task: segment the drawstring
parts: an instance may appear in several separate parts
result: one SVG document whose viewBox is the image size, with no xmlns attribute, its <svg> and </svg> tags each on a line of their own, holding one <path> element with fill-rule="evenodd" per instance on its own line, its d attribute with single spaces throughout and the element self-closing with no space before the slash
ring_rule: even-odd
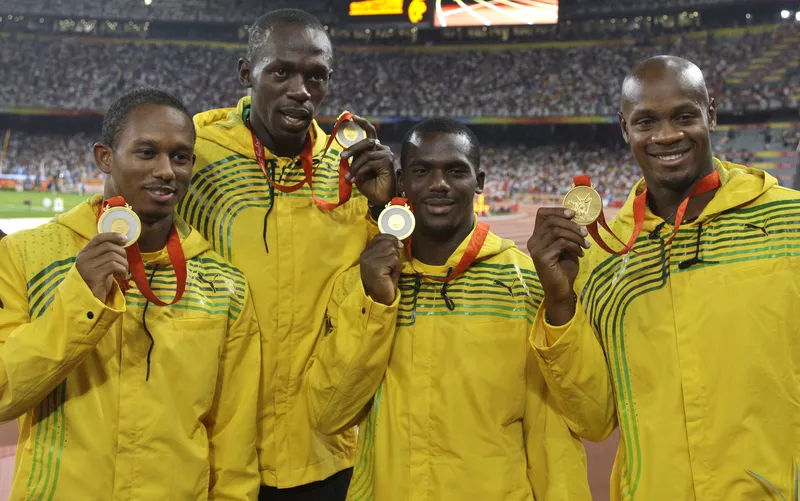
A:
<svg viewBox="0 0 800 501">
<path fill-rule="evenodd" d="M 699 257 L 700 253 L 702 225 L 702 224 L 701 222 L 697 227 L 696 248 L 694 257 L 684 261 L 680 262 L 678 266 L 680 270 L 685 270 L 697 264 L 717 264 L 717 261 L 707 261 L 703 260 Z"/>
<path fill-rule="evenodd" d="M 414 322 L 416 318 L 416 309 L 417 301 L 421 287 L 421 275 L 416 274 L 414 279 L 415 281 L 413 289 L 414 295 L 413 293 L 412 308 L 412 322 Z"/>
<path fill-rule="evenodd" d="M 149 379 L 151 363 L 151 357 L 152 351 L 154 347 L 154 339 L 146 324 L 146 315 L 148 307 L 150 303 L 146 298 L 146 302 L 143 310 L 142 321 L 144 329 L 146 333 L 150 340 L 150 347 L 149 347 L 146 361 L 147 365 L 146 376 L 146 381 L 150 380 Z M 152 282 L 157 270 L 157 266 L 153 271 L 149 279 L 149 283 L 152 289 Z"/>
<path fill-rule="evenodd" d="M 268 183 L 269 187 L 269 193 L 270 197 L 269 206 L 267 211 L 264 217 L 263 224 L 263 228 L 262 237 L 264 244 L 266 253 L 269 254 L 269 250 L 267 242 L 267 223 L 268 217 L 273 209 L 275 197 L 274 196 L 274 187 L 272 183 Z M 270 161 L 270 178 L 275 180 L 275 163 Z"/>
<path fill-rule="evenodd" d="M 454 311 L 455 305 L 451 298 L 449 296 L 447 291 L 448 283 L 450 282 L 445 281 L 442 286 L 440 293 L 444 299 L 447 307 L 450 311 Z M 446 276 L 450 276 L 453 270 L 452 266 L 448 271 Z"/>
</svg>

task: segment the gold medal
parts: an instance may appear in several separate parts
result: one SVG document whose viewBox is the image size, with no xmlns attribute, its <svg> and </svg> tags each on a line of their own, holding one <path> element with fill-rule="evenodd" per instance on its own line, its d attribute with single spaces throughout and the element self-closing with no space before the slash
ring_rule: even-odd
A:
<svg viewBox="0 0 800 501">
<path fill-rule="evenodd" d="M 141 232 L 141 222 L 137 215 L 127 203 L 125 206 L 111 207 L 107 207 L 98 220 L 97 225 L 98 233 L 106 233 L 111 232 L 125 235 L 127 240 L 123 247 L 128 247 L 137 242 Z"/>
<path fill-rule="evenodd" d="M 587 186 L 574 186 L 574 185 L 564 197 L 563 206 L 574 211 L 575 215 L 572 220 L 579 225 L 586 226 L 596 222 L 602 211 L 602 200 L 599 193 L 593 187 Z"/>
<path fill-rule="evenodd" d="M 378 221 L 378 226 L 381 233 L 393 235 L 401 241 L 411 236 L 415 227 L 415 218 L 408 205 L 393 205 L 389 203 L 379 216 Z"/>
<path fill-rule="evenodd" d="M 345 121 L 340 126 L 336 134 L 335 138 L 338 144 L 344 149 L 349 148 L 367 137 L 365 131 L 353 121 Z"/>
</svg>

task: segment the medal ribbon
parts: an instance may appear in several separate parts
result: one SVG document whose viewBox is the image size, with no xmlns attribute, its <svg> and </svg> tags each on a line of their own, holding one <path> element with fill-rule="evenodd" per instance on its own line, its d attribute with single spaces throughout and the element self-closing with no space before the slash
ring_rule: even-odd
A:
<svg viewBox="0 0 800 501">
<path fill-rule="evenodd" d="M 312 192 L 312 198 L 319 207 L 325 210 L 333 210 L 347 202 L 352 197 L 352 185 L 345 177 L 349 169 L 348 159 L 340 158 L 338 177 L 338 203 L 327 202 L 313 194 L 313 177 L 316 171 L 313 167 L 313 142 L 309 133 L 306 139 L 300 158 L 304 174 L 304 178 L 299 182 L 293 185 L 281 185 L 272 179 L 267 171 L 263 144 L 252 130 L 249 116 L 246 123 L 251 132 L 252 139 L 255 155 L 260 168 L 267 180 L 274 188 L 283 193 L 291 193 L 296 191 L 306 184 Z M 352 120 L 352 114 L 346 111 L 337 120 L 329 137 L 322 155 L 322 159 L 326 155 L 341 125 L 345 122 Z"/>
<path fill-rule="evenodd" d="M 689 195 L 680 204 L 675 214 L 673 231 L 668 240 L 663 243 L 658 248 L 642 253 L 632 250 L 642 229 L 646 215 L 647 187 L 640 194 L 635 197 L 633 205 L 634 221 L 634 230 L 626 245 L 610 228 L 606 221 L 602 207 L 597 220 L 587 226 L 587 230 L 598 245 L 609 254 L 622 255 L 632 252 L 636 254 L 645 254 L 657 251 L 670 244 L 676 235 L 680 228 L 691 197 L 704 194 L 717 189 L 721 183 L 718 172 L 714 170 L 711 174 L 707 175 L 697 183 Z M 625 247 L 616 252 L 608 246 L 602 238 L 598 230 L 598 223 L 616 240 Z M 587 174 L 574 177 L 575 186 L 591 186 L 590 178 Z"/>
<path fill-rule="evenodd" d="M 458 264 L 450 272 L 447 277 L 443 278 L 431 277 L 418 272 L 418 274 L 426 278 L 434 281 L 446 283 L 455 279 L 461 275 L 473 264 L 484 244 L 489 232 L 489 225 L 482 222 L 478 222 L 470 240 L 464 253 Z M 408 237 L 406 244 L 410 265 L 413 269 L 413 262 L 411 237 Z M 391 203 L 394 205 L 396 200 L 406 200 L 401 198 L 394 198 Z"/>
<path fill-rule="evenodd" d="M 171 264 L 176 274 L 177 284 L 176 292 L 173 300 L 169 302 L 162 301 L 153 293 L 147 278 L 138 242 L 126 248 L 127 257 L 131 274 L 139 290 L 146 298 L 150 302 L 158 306 L 167 306 L 177 303 L 181 298 L 184 292 L 187 276 L 187 269 L 185 257 L 175 225 L 173 225 L 168 240 L 167 249 Z M 98 222 L 107 207 L 124 207 L 126 203 L 123 197 L 117 196 L 105 201 L 101 205 L 98 216 Z M 127 278 L 119 281 L 123 292 L 129 290 L 130 286 Z"/>
</svg>

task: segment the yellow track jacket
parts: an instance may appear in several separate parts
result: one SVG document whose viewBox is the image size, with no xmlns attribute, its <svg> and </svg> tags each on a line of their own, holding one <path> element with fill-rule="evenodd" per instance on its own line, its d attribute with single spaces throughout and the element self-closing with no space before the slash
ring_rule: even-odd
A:
<svg viewBox="0 0 800 501">
<path fill-rule="evenodd" d="M 326 311 L 334 276 L 356 264 L 369 239 L 378 230 L 369 218 L 367 200 L 355 190 L 349 202 L 333 211 L 321 210 L 313 201 L 307 185 L 293 193 L 284 194 L 275 189 L 272 197 L 269 184 L 256 161 L 250 132 L 242 117 L 249 112 L 250 99 L 246 97 L 233 109 L 212 110 L 195 116 L 197 132 L 196 161 L 190 191 L 178 211 L 205 236 L 216 250 L 244 272 L 252 289 L 261 330 L 263 375 L 260 406 L 258 450 L 262 482 L 266 485 L 288 488 L 324 479 L 353 465 L 356 435 L 350 429 L 337 436 L 326 436 L 310 429 L 304 401 L 298 399 L 305 367 L 321 333 L 326 329 Z M 321 159 L 327 137 L 315 123 L 312 132 L 315 159 L 314 194 L 329 201 L 337 201 L 339 152 L 334 145 L 325 158 Z M 304 178 L 299 158 L 279 158 L 265 151 L 269 174 L 280 184 L 292 186 Z"/>
<path fill-rule="evenodd" d="M 310 364 L 305 392 L 314 426 L 323 433 L 336 433 L 361 419 L 358 458 L 347 500 L 404 501 L 573 501 L 590 499 L 583 446 L 555 409 L 527 339 L 542 292 L 529 257 L 517 250 L 513 243 L 490 233 L 475 263 L 464 274 L 447 284 L 444 293 L 453 301 L 453 311 L 446 306 L 442 283 L 418 276 L 406 259 L 399 286 L 401 292 L 392 307 L 375 303 L 365 295 L 358 267 L 344 273 L 336 283 L 330 311 L 331 332 L 320 344 Z M 417 270 L 428 276 L 444 277 L 459 261 L 467 247 L 469 236 L 442 267 L 413 263 Z"/>
<path fill-rule="evenodd" d="M 244 277 L 212 251 L 198 233 L 176 220 L 187 263 L 188 275 L 185 294 L 177 304 L 164 308 L 148 303 L 133 283 L 124 296 L 117 287 L 107 305 L 96 299 L 74 266 L 79 251 L 97 234 L 96 219 L 101 197 L 97 196 L 43 226 L 11 235 L 0 241 L 0 421 L 18 418 L 20 433 L 11 500 L 80 501 L 224 500 L 237 501 L 255 500 L 259 485 L 254 445 L 256 437 L 255 419 L 259 374 L 259 348 L 257 326 Z M 163 298 L 174 298 L 175 280 L 166 250 L 143 256 L 154 293 Z M 150 375 L 146 381 L 150 349 Z"/>
<path fill-rule="evenodd" d="M 777 186 L 776 179 L 760 171 L 714 160 L 723 184 L 697 221 L 683 224 L 669 247 L 642 255 L 609 256 L 595 244 L 581 262 L 575 289 L 580 301 L 573 321 L 558 328 L 546 325 L 542 306 L 535 322 L 532 341 L 549 385 L 573 430 L 589 440 L 604 440 L 618 423 L 621 437 L 611 483 L 612 500 L 692 500 L 713 501 L 798 499 L 798 462 L 800 458 L 800 282 L 800 197 L 797 192 Z M 633 248 L 641 253 L 656 249 L 672 233 L 672 227 L 648 211 L 642 234 Z M 640 181 L 611 227 L 623 241 L 633 233 L 632 199 L 644 186 Z"/>
</svg>

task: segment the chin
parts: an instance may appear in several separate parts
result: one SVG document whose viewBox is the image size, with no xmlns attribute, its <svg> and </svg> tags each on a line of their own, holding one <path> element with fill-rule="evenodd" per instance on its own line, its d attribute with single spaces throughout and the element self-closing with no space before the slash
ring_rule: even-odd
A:
<svg viewBox="0 0 800 501">
<path fill-rule="evenodd" d="M 174 213 L 174 207 L 164 207 L 154 208 L 150 207 L 138 212 L 139 218 L 144 222 L 152 224 L 160 221 L 172 216 Z"/>
<path fill-rule="evenodd" d="M 429 235 L 436 236 L 449 236 L 459 231 L 461 225 L 456 222 L 445 220 L 437 220 L 434 218 L 423 221 L 418 219 L 417 224 L 419 229 Z"/>
</svg>

